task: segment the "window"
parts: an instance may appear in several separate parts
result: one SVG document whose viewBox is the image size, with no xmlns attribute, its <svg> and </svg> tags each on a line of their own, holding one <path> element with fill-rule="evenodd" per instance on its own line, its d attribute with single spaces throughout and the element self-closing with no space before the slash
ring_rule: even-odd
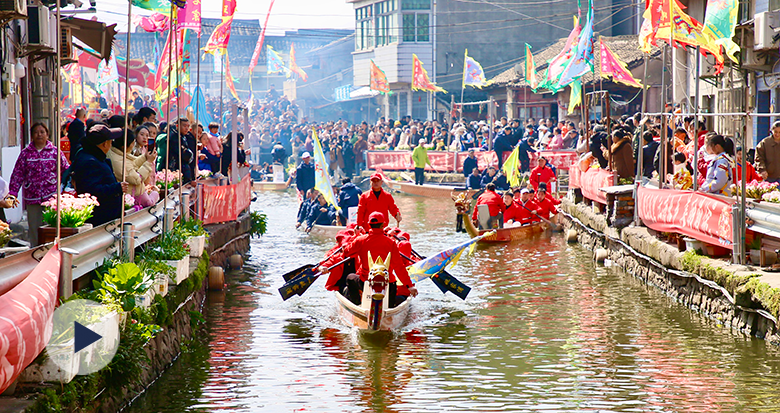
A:
<svg viewBox="0 0 780 413">
<path fill-rule="evenodd" d="M 397 23 L 396 0 L 387 0 L 374 4 L 376 18 L 375 22 L 376 30 L 375 42 L 376 46 L 386 45 L 392 43 L 397 42 Z"/>
<path fill-rule="evenodd" d="M 355 10 L 356 14 L 356 35 L 355 39 L 356 43 L 356 50 L 367 49 L 373 47 L 373 35 L 374 37 L 373 28 L 373 6 L 366 6 Z"/>
<path fill-rule="evenodd" d="M 431 0 L 401 0 L 402 8 L 404 10 L 429 10 L 431 7 Z"/>
<path fill-rule="evenodd" d="M 403 15 L 403 41 L 408 42 L 429 42 L 429 23 L 430 15 L 427 13 L 408 13 Z"/>
<path fill-rule="evenodd" d="M 398 41 L 398 21 L 397 2 L 400 0 L 385 0 L 371 5 L 359 8 L 355 10 L 356 16 L 356 50 L 369 49 L 375 46 L 380 46 L 390 44 Z"/>
</svg>

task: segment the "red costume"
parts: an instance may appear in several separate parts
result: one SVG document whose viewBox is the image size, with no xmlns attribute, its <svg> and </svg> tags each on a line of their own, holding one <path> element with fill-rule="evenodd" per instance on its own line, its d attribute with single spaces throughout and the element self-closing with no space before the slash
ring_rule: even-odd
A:
<svg viewBox="0 0 780 413">
<path fill-rule="evenodd" d="M 555 178 L 555 174 L 549 165 L 545 164 L 545 166 L 541 167 L 538 166 L 531 170 L 530 178 L 530 182 L 534 189 L 534 190 L 538 190 L 539 182 L 545 182 L 548 188 L 551 188 L 551 183 Z"/>
<path fill-rule="evenodd" d="M 472 216 L 472 220 L 477 220 L 478 213 L 478 209 L 476 206 L 481 205 L 488 205 L 489 212 L 492 217 L 496 216 L 500 213 L 504 211 L 505 207 L 502 196 L 498 195 L 495 191 L 487 190 L 482 194 L 478 197 L 475 208 Z"/>
<path fill-rule="evenodd" d="M 746 172 L 746 183 L 749 183 L 755 180 L 759 182 L 763 181 L 763 179 L 756 171 L 752 164 L 748 162 Z M 742 180 L 742 168 L 740 164 L 736 162 L 736 166 L 733 169 L 733 179 L 735 183 Z"/>
<path fill-rule="evenodd" d="M 530 211 L 538 211 L 539 207 L 533 199 L 531 199 L 523 204 L 522 201 L 515 201 L 520 212 L 520 218 L 515 220 L 520 222 L 524 225 L 537 221 L 540 219 Z"/>
<path fill-rule="evenodd" d="M 354 230 L 349 229 L 339 231 L 336 237 L 337 245 L 326 254 L 326 257 L 330 257 L 320 265 L 324 267 L 330 267 L 344 259 L 343 250 L 336 252 L 339 248 L 346 245 L 355 237 Z M 325 285 L 327 291 L 334 291 L 338 289 L 337 284 L 342 277 L 343 273 L 343 265 L 339 265 L 331 270 Z"/>
<path fill-rule="evenodd" d="M 537 205 L 537 213 L 543 218 L 549 220 L 550 216 L 557 214 L 557 210 L 556 205 L 552 200 L 552 199 L 548 194 L 542 200 L 536 199 L 534 201 Z"/>
<path fill-rule="evenodd" d="M 356 272 L 360 277 L 362 281 L 366 281 L 370 270 L 368 258 L 369 251 L 374 260 L 381 257 L 384 261 L 390 255 L 390 267 L 389 275 L 391 284 L 399 279 L 406 287 L 412 287 L 413 284 L 409 276 L 404 262 L 399 253 L 399 249 L 395 241 L 384 234 L 381 228 L 370 228 L 367 233 L 354 238 L 351 242 L 346 245 L 343 251 L 344 257 L 354 256 L 357 260 L 356 265 Z"/>
<path fill-rule="evenodd" d="M 514 201 L 511 206 L 507 207 L 503 215 L 505 225 L 510 220 L 516 222 L 520 222 L 524 216 L 525 210 Z"/>
<path fill-rule="evenodd" d="M 389 222 L 389 216 L 395 217 L 400 212 L 395 203 L 394 198 L 389 193 L 382 189 L 378 196 L 372 189 L 360 195 L 357 214 L 357 224 L 367 230 L 369 215 L 373 212 L 379 212 L 383 214 L 386 223 Z"/>
</svg>

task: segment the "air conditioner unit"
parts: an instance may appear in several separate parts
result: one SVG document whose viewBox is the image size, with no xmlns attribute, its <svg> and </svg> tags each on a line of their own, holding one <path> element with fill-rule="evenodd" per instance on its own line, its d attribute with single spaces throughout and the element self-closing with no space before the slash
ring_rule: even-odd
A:
<svg viewBox="0 0 780 413">
<path fill-rule="evenodd" d="M 70 27 L 61 27 L 60 46 L 60 54 L 61 62 L 63 65 L 71 63 L 75 61 L 73 50 L 72 35 L 72 31 Z"/>
<path fill-rule="evenodd" d="M 8 19 L 23 19 L 27 18 L 27 7 L 26 0 L 0 0 L 0 17 Z"/>
<path fill-rule="evenodd" d="M 747 48 L 741 51 L 741 66 L 745 69 L 760 71 L 770 71 L 772 70 L 771 66 L 768 62 L 768 57 L 767 53 L 763 52 L 759 52 L 755 50 Z"/>
<path fill-rule="evenodd" d="M 754 50 L 765 50 L 774 48 L 773 36 L 775 35 L 775 29 L 780 30 L 780 14 L 777 12 L 762 12 L 754 15 Z"/>
<path fill-rule="evenodd" d="M 53 43 L 50 37 L 50 13 L 49 9 L 41 5 L 31 5 L 28 9 L 28 45 L 51 48 Z"/>
</svg>

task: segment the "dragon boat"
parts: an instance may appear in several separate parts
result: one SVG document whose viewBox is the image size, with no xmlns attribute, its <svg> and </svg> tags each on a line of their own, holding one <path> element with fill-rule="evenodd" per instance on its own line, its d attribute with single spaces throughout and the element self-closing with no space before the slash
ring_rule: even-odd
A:
<svg viewBox="0 0 780 413">
<path fill-rule="evenodd" d="M 491 231 L 495 231 L 495 234 L 490 234 L 480 239 L 478 243 L 506 243 L 530 238 L 535 235 L 545 232 L 550 226 L 544 222 L 536 222 L 526 225 L 492 229 L 486 229 L 480 230 L 475 227 L 471 219 L 471 207 L 472 199 L 465 193 L 459 193 L 456 195 L 452 192 L 451 197 L 455 203 L 458 216 L 462 217 L 463 223 L 467 233 L 473 238 L 483 235 Z"/>
<path fill-rule="evenodd" d="M 429 184 L 417 185 L 411 182 L 395 181 L 389 179 L 385 179 L 385 184 L 392 189 L 403 193 L 417 196 L 421 196 L 433 198 L 448 198 L 453 191 L 466 194 L 468 197 L 479 191 L 460 186 L 437 184 Z"/>
</svg>

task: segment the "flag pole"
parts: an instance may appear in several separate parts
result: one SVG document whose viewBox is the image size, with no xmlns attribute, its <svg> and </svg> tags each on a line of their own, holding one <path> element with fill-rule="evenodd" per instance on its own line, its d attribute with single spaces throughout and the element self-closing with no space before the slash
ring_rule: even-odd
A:
<svg viewBox="0 0 780 413">
<path fill-rule="evenodd" d="M 184 175 L 183 177 L 184 163 L 182 153 L 182 146 L 184 142 L 184 137 L 180 127 L 181 111 L 182 102 L 183 98 L 182 94 L 181 75 L 183 60 L 183 45 L 181 48 L 181 54 L 178 53 L 183 39 L 179 36 L 178 27 L 178 7 L 175 21 L 172 13 L 172 22 L 175 28 L 176 38 L 176 76 L 176 89 L 177 93 L 176 108 L 176 118 L 178 135 L 178 151 L 179 167 L 181 178 L 178 190 L 179 203 L 181 213 L 180 215 L 183 219 L 183 215 L 184 208 L 189 206 L 185 206 L 182 202 L 183 197 Z M 193 157 L 197 157 L 197 153 L 193 153 Z M 191 172 L 194 178 L 194 170 Z"/>
<path fill-rule="evenodd" d="M 637 144 L 638 149 L 637 152 L 637 160 L 638 164 L 637 171 L 637 176 L 635 180 L 636 187 L 634 191 L 638 192 L 639 187 L 642 183 L 643 175 L 643 138 L 646 122 L 643 122 L 640 129 L 639 140 Z M 647 100 L 647 79 L 648 57 L 648 53 L 644 53 L 644 65 L 643 72 L 641 112 L 643 117 L 645 117 Z M 634 200 L 635 200 L 634 217 L 634 222 L 637 226 L 641 224 L 641 220 L 639 216 L 638 194 L 635 193 Z"/>
<path fill-rule="evenodd" d="M 199 32 L 198 37 L 198 50 L 196 53 L 197 64 L 196 65 L 196 87 L 194 93 L 192 94 L 198 96 L 195 92 L 199 92 L 202 94 L 203 92 L 200 88 L 200 62 L 201 36 Z M 199 112 L 199 99 L 196 99 L 195 108 L 195 113 L 196 123 L 200 123 Z M 202 125 L 203 130 L 206 131 L 208 126 L 209 125 Z M 251 83 L 251 76 L 250 81 Z"/>
<path fill-rule="evenodd" d="M 171 123 L 170 115 L 171 75 L 172 49 L 173 37 L 173 29 L 172 25 L 169 25 L 169 33 L 168 46 L 169 50 L 167 74 L 167 84 L 166 111 L 165 117 L 168 121 L 166 136 L 166 158 L 164 168 L 163 168 L 166 172 L 165 177 L 164 194 L 165 198 L 163 208 L 167 211 L 168 198 L 169 192 L 168 181 L 170 172 L 170 139 Z M 174 5 L 171 2 L 170 11 L 170 15 L 173 16 Z M 163 233 L 167 230 L 166 225 L 163 225 Z"/>
<path fill-rule="evenodd" d="M 461 93 L 460 100 L 460 118 L 463 119 L 464 117 L 464 110 L 463 101 L 465 86 L 466 75 L 467 65 L 467 49 L 465 49 L 464 56 L 464 64 L 463 77 Z"/>
<path fill-rule="evenodd" d="M 694 151 L 693 158 L 693 191 L 698 191 L 698 149 L 699 151 L 698 142 L 699 116 L 699 108 L 700 88 L 699 84 L 700 76 L 700 69 L 701 59 L 700 46 L 696 46 L 696 51 L 695 93 L 694 112 L 694 129 L 692 138 L 693 140 L 693 147 Z M 743 152 L 747 149 L 743 147 Z"/>
<path fill-rule="evenodd" d="M 60 71 L 61 63 L 61 51 L 62 43 L 60 39 L 61 27 L 61 9 L 60 2 L 56 1 L 56 19 L 57 45 L 56 49 L 57 55 L 56 60 L 57 66 L 55 72 L 55 115 L 53 120 L 57 123 L 52 125 L 51 131 L 57 131 L 54 139 L 57 148 L 56 167 L 57 183 L 56 204 L 56 226 L 55 245 L 59 246 L 61 234 L 61 187 L 62 175 L 61 160 L 62 156 L 60 127 L 61 111 L 60 89 L 61 89 L 62 76 Z M 69 284 L 64 291 L 72 291 Z M 59 291 L 63 291 L 61 287 Z M 40 238 L 37 242 L 40 243 Z"/>
<path fill-rule="evenodd" d="M 128 19 L 125 62 L 125 106 L 125 116 L 122 152 L 122 182 L 126 181 L 126 164 L 128 131 L 130 123 L 129 114 L 130 110 L 129 99 L 130 84 L 129 75 L 130 56 L 131 34 L 132 2 L 128 0 Z M 122 200 L 120 208 L 120 230 L 124 233 L 125 212 L 124 197 L 124 193 L 121 194 Z M 119 252 L 121 255 L 124 251 L 123 246 L 124 236 L 120 236 L 119 241 Z"/>
</svg>

